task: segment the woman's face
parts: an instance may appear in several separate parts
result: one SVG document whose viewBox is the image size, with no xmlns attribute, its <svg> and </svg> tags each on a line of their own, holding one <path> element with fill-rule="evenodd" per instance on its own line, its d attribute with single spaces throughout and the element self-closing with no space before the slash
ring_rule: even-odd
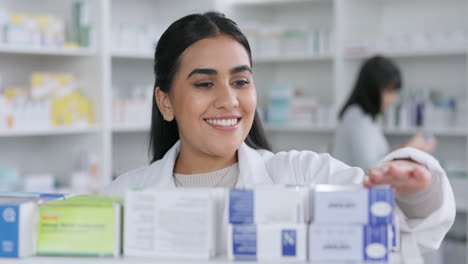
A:
<svg viewBox="0 0 468 264">
<path fill-rule="evenodd" d="M 242 45 L 231 37 L 223 35 L 201 40 L 188 47 L 181 55 L 179 68 L 174 77 L 171 89 L 168 95 L 163 94 L 160 103 L 168 105 L 170 109 L 169 118 L 174 117 L 177 121 L 182 148 L 198 155 L 205 155 L 217 157 L 229 157 L 233 155 L 247 136 L 252 125 L 256 107 L 256 90 L 254 85 L 251 67 L 247 51 Z"/>
<path fill-rule="evenodd" d="M 398 98 L 398 90 L 394 88 L 390 87 L 386 88 L 384 88 L 381 93 L 381 105 L 382 109 L 380 110 L 384 111 L 391 105 L 396 102 L 396 101 Z"/>
</svg>

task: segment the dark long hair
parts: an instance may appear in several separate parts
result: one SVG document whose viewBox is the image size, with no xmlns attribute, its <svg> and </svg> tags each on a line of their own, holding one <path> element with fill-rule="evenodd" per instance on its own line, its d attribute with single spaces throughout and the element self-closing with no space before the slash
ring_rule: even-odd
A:
<svg viewBox="0 0 468 264">
<path fill-rule="evenodd" d="M 240 30 L 235 22 L 227 18 L 223 14 L 216 12 L 209 12 L 202 14 L 192 14 L 184 17 L 171 24 L 167 30 L 163 33 L 156 48 L 154 62 L 155 84 L 154 88 L 159 87 L 163 92 L 168 93 L 171 89 L 173 78 L 178 69 L 180 61 L 179 57 L 189 46 L 200 40 L 221 35 L 228 35 L 237 41 L 244 47 L 248 54 L 250 62 L 252 65 L 251 50 L 247 39 Z M 166 153 L 179 139 L 179 135 L 177 123 L 175 119 L 169 122 L 164 120 L 155 100 L 153 98 L 150 138 L 151 163 L 161 159 Z M 255 149 L 263 149 L 272 150 L 267 140 L 265 134 L 261 121 L 257 112 L 255 112 L 253 123 L 245 142 L 246 144 Z"/>
<path fill-rule="evenodd" d="M 384 89 L 393 89 L 400 90 L 402 85 L 402 79 L 400 71 L 398 67 L 391 59 L 381 56 L 375 56 L 366 60 L 362 65 L 351 95 L 339 113 L 339 119 L 342 119 L 343 116 L 348 107 L 355 104 L 359 106 L 365 113 L 369 115 L 375 120 L 377 115 L 381 110 L 381 94 Z"/>
</svg>

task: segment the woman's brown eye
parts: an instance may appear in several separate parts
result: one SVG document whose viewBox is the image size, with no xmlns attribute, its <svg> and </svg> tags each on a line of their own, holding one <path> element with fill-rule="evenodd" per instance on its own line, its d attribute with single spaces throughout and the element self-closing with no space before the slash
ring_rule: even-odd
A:
<svg viewBox="0 0 468 264">
<path fill-rule="evenodd" d="M 235 81 L 234 84 L 236 86 L 242 86 L 240 87 L 245 86 L 248 84 L 249 84 L 249 82 L 244 80 L 237 80 L 239 81 Z"/>
<path fill-rule="evenodd" d="M 197 83 L 194 85 L 198 88 L 211 88 L 213 85 L 213 83 L 208 82 L 205 82 L 201 83 Z"/>
</svg>

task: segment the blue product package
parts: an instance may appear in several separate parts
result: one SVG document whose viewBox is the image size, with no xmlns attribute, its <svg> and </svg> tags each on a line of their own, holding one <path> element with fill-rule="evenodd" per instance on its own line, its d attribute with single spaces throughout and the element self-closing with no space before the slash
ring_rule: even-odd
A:
<svg viewBox="0 0 468 264">
<path fill-rule="evenodd" d="M 368 199 L 369 203 L 368 208 L 369 220 L 369 224 L 374 225 L 378 225 L 393 224 L 394 220 L 394 193 L 393 189 L 389 188 L 370 188 L 368 191 Z"/>
<path fill-rule="evenodd" d="M 373 226 L 371 225 L 367 225 L 363 227 L 364 236 L 363 256 L 364 261 L 388 261 L 388 251 L 389 247 L 388 242 L 388 226 L 384 225 Z"/>
<path fill-rule="evenodd" d="M 232 230 L 233 234 L 233 245 L 233 254 L 235 260 L 256 260 L 257 256 L 257 234 L 256 225 L 234 225 Z"/>
<path fill-rule="evenodd" d="M 234 189 L 229 191 L 229 223 L 234 224 L 254 224 L 254 190 L 242 190 Z"/>
<path fill-rule="evenodd" d="M 297 241 L 296 230 L 286 229 L 288 230 L 282 230 L 281 237 L 282 235 L 282 256 L 296 256 L 296 249 Z"/>
<path fill-rule="evenodd" d="M 17 204 L 12 203 L 10 204 L 0 204 L 0 257 L 19 257 L 19 222 L 19 208 L 20 204 L 19 200 Z"/>
</svg>

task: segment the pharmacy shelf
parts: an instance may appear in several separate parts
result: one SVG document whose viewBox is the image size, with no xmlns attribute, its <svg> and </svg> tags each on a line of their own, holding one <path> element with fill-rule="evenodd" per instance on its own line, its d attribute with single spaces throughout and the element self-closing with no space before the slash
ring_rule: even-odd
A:
<svg viewBox="0 0 468 264">
<path fill-rule="evenodd" d="M 413 135 L 419 132 L 430 133 L 437 136 L 458 137 L 468 137 L 468 129 L 464 129 L 460 128 L 456 129 L 425 129 L 417 128 L 399 129 L 395 128 L 393 129 L 385 128 L 384 133 L 389 136 L 406 136 Z M 280 125 L 269 125 L 265 125 L 265 130 L 273 132 L 313 132 L 332 133 L 336 131 L 336 127 L 330 127 L 302 126 Z"/>
<path fill-rule="evenodd" d="M 456 56 L 467 56 L 467 49 L 455 49 L 453 50 L 432 50 L 410 51 L 383 51 L 367 52 L 356 54 L 351 54 L 345 55 L 345 58 L 350 59 L 364 59 L 369 57 L 375 54 L 382 54 L 394 58 L 406 58 L 429 57 L 433 57 Z"/>
<path fill-rule="evenodd" d="M 308 126 L 304 126 L 284 125 L 274 125 L 269 124 L 265 125 L 265 130 L 268 132 L 309 132 L 328 133 L 332 133 L 335 131 L 335 127 L 326 127 Z"/>
<path fill-rule="evenodd" d="M 39 129 L 16 129 L 0 130 L 0 137 L 12 137 L 33 136 L 44 136 L 63 135 L 86 134 L 98 133 L 100 130 L 99 126 L 89 126 L 87 127 L 65 127 L 61 128 Z"/>
<path fill-rule="evenodd" d="M 433 134 L 437 136 L 460 137 L 468 137 L 468 128 L 466 129 L 459 128 L 447 129 L 436 129 L 416 128 L 412 128 L 402 129 L 392 128 L 394 129 L 385 128 L 384 133 L 391 136 L 400 136 L 413 135 L 419 132 L 429 133 Z"/>
<path fill-rule="evenodd" d="M 97 53 L 95 49 L 85 48 L 38 48 L 18 47 L 4 46 L 0 46 L 0 54 L 16 54 L 33 55 L 68 56 L 79 57 L 81 56 L 86 57 L 95 56 Z"/>
<path fill-rule="evenodd" d="M 257 63 L 261 64 L 272 63 L 293 62 L 313 62 L 317 61 L 326 62 L 332 62 L 333 60 L 333 55 L 331 54 L 325 54 L 323 55 L 297 55 L 279 56 L 261 57 L 253 58 L 253 64 Z"/>
<path fill-rule="evenodd" d="M 113 132 L 116 133 L 126 133 L 139 132 L 137 133 L 149 132 L 150 128 L 150 126 L 148 125 L 114 125 L 112 129 Z"/>
<path fill-rule="evenodd" d="M 292 3 L 328 3 L 332 4 L 334 0 L 237 0 L 236 2 L 235 0 L 235 5 L 240 6 L 254 6 L 273 5 L 288 5 Z"/>
<path fill-rule="evenodd" d="M 150 60 L 154 59 L 154 55 L 155 54 L 146 52 L 130 51 L 113 51 L 112 54 L 112 58 L 116 58 L 135 59 L 139 59 Z"/>
</svg>

